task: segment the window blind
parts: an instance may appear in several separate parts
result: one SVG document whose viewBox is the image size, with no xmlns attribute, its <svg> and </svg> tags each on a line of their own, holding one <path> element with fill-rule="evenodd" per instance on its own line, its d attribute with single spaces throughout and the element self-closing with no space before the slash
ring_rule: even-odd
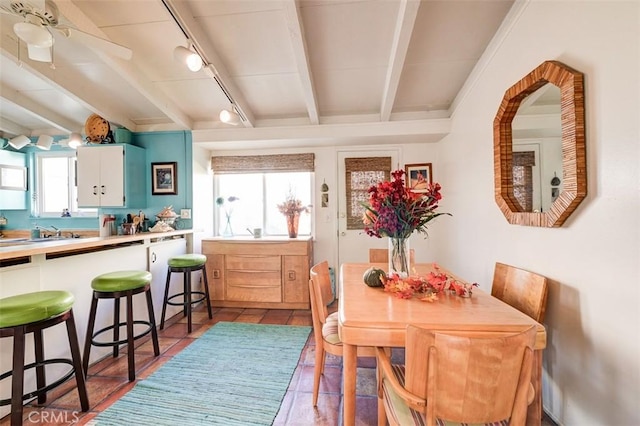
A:
<svg viewBox="0 0 640 426">
<path fill-rule="evenodd" d="M 365 210 L 361 203 L 368 201 L 369 196 L 368 191 L 370 187 L 382 181 L 389 181 L 392 165 L 391 157 L 369 157 L 367 158 L 345 158 L 346 207 L 347 211 L 347 230 L 365 229 L 362 219 Z"/>
<path fill-rule="evenodd" d="M 314 153 L 303 153 L 301 154 L 264 155 L 246 156 L 213 156 L 211 161 L 213 173 L 227 174 L 250 173 L 279 172 L 314 172 Z"/>
</svg>

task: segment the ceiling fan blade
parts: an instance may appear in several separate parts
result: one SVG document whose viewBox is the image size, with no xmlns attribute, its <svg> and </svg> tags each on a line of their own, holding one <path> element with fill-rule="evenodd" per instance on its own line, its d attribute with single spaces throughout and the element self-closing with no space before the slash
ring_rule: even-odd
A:
<svg viewBox="0 0 640 426">
<path fill-rule="evenodd" d="M 27 44 L 28 52 L 28 56 L 31 60 L 43 62 L 52 62 L 52 53 L 50 47 L 40 47 L 35 45 Z"/>
<path fill-rule="evenodd" d="M 113 56 L 119 57 L 126 60 L 130 60 L 132 56 L 132 51 L 128 48 L 110 41 L 103 39 L 73 28 L 64 28 L 56 27 L 67 37 L 78 41 L 95 50 L 106 53 Z"/>
</svg>

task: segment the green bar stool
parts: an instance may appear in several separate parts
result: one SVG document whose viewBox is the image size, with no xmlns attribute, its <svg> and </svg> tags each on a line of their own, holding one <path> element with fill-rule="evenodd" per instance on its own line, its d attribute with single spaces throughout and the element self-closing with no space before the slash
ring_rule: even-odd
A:
<svg viewBox="0 0 640 426">
<path fill-rule="evenodd" d="M 0 406 L 11 404 L 11 426 L 22 425 L 23 401 L 37 397 L 39 405 L 46 402 L 46 392 L 67 381 L 75 373 L 76 382 L 82 411 L 88 411 L 89 405 L 84 375 L 81 362 L 80 351 L 73 313 L 74 295 L 66 291 L 40 291 L 0 299 L 0 338 L 13 337 L 13 369 L 0 375 L 0 381 L 12 376 L 11 398 L 0 401 Z M 72 358 L 44 358 L 43 330 L 63 322 L 66 323 L 67 332 Z M 72 368 L 63 377 L 47 385 L 45 374 L 45 366 L 51 364 L 69 364 Z M 24 395 L 24 371 L 31 368 L 36 368 L 36 390 Z M 29 332 L 34 335 L 35 362 L 25 365 L 25 337 Z"/>
<path fill-rule="evenodd" d="M 89 321 L 85 343 L 83 359 L 83 368 L 86 375 L 88 371 L 89 357 L 92 346 L 104 347 L 113 346 L 113 358 L 118 357 L 120 345 L 127 343 L 128 365 L 128 373 L 129 381 L 135 380 L 134 341 L 139 339 L 151 333 L 155 357 L 159 355 L 159 346 L 150 287 L 152 276 L 148 271 L 117 271 L 103 274 L 96 277 L 92 280 L 93 297 L 90 309 Z M 113 324 L 94 332 L 95 322 L 99 299 L 114 299 L 114 317 Z M 148 320 L 133 320 L 133 295 L 145 293 L 147 302 Z M 120 322 L 120 301 L 122 297 L 126 297 L 126 322 Z M 100 341 L 96 338 L 111 329 L 113 333 L 113 339 L 109 341 Z M 143 330 L 134 336 L 134 328 L 135 324 L 148 326 Z M 121 326 L 126 326 L 126 338 L 121 340 L 119 332 Z"/>
<path fill-rule="evenodd" d="M 205 265 L 207 259 L 205 255 L 199 254 L 187 254 L 172 257 L 168 261 L 168 268 L 161 319 L 160 330 L 164 328 L 166 309 L 167 305 L 178 306 L 183 306 L 183 313 L 188 319 L 188 333 L 192 332 L 192 305 L 202 301 L 206 301 L 209 319 L 212 319 L 212 311 L 209 293 L 209 289 Z M 169 297 L 171 272 L 184 273 L 183 291 Z M 191 273 L 199 270 L 203 271 L 202 272 L 204 287 L 204 291 L 192 291 Z M 175 302 L 171 299 L 182 297 L 182 302 Z M 196 298 L 192 298 L 195 294 Z"/>
</svg>

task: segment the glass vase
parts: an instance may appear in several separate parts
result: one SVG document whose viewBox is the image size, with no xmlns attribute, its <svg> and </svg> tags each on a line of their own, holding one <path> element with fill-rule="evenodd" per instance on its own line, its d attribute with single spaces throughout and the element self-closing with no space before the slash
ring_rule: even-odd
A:
<svg viewBox="0 0 640 426">
<path fill-rule="evenodd" d="M 298 234 L 299 214 L 297 213 L 295 214 L 287 215 L 286 217 L 287 221 L 287 225 L 288 233 L 290 238 L 296 238 Z"/>
<path fill-rule="evenodd" d="M 410 255 L 409 238 L 399 238 L 389 237 L 388 258 L 388 271 L 390 275 L 394 273 L 402 277 L 407 277 L 410 273 Z"/>
<path fill-rule="evenodd" d="M 233 233 L 231 225 L 231 216 L 230 214 L 226 214 L 226 225 L 223 234 L 224 237 L 233 237 Z"/>
</svg>

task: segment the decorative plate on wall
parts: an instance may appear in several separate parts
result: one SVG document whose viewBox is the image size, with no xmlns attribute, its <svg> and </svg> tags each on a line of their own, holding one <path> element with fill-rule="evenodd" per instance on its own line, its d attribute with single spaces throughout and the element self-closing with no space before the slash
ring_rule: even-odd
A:
<svg viewBox="0 0 640 426">
<path fill-rule="evenodd" d="M 85 131 L 86 137 L 88 142 L 100 144 L 106 139 L 109 133 L 110 129 L 109 122 L 100 116 L 96 114 L 91 114 L 88 118 L 85 123 Z"/>
</svg>

